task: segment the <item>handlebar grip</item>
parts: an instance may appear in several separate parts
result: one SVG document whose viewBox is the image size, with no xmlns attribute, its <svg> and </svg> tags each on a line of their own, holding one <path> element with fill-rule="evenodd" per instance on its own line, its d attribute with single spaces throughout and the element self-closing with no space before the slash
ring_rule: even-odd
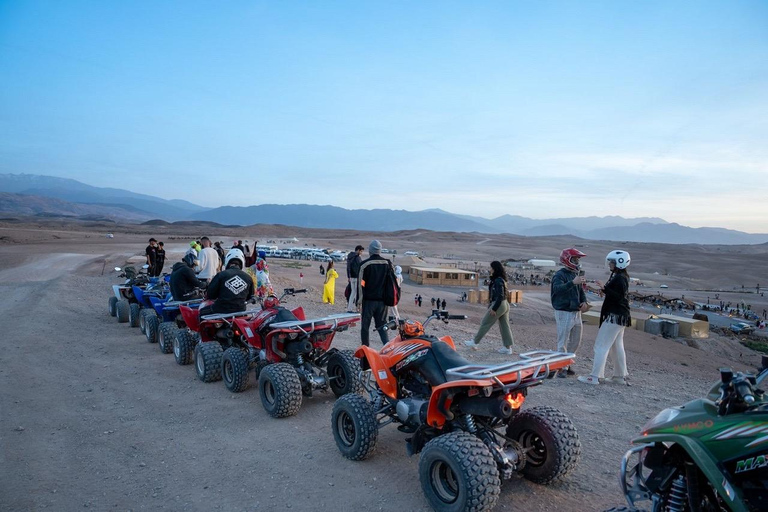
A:
<svg viewBox="0 0 768 512">
<path fill-rule="evenodd" d="M 464 320 L 468 318 L 467 315 L 449 315 L 448 314 L 447 319 L 452 320 Z"/>
<path fill-rule="evenodd" d="M 754 403 L 755 399 L 752 393 L 751 386 L 746 382 L 739 382 L 735 387 L 738 394 L 744 401 L 745 403 L 750 404 Z"/>
<path fill-rule="evenodd" d="M 292 292 L 294 293 L 306 293 L 307 291 L 307 289 L 297 289 Z"/>
</svg>

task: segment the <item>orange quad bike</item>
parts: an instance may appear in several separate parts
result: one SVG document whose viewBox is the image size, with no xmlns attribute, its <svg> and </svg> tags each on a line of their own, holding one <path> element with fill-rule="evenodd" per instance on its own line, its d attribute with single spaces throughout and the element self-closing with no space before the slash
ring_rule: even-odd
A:
<svg viewBox="0 0 768 512">
<path fill-rule="evenodd" d="M 534 351 L 521 354 L 519 360 L 497 364 L 477 364 L 464 359 L 455 349 L 454 341 L 448 335 L 439 339 L 425 334 L 424 327 L 433 320 L 465 319 L 435 309 L 425 323 L 399 320 L 391 320 L 385 327 L 398 330 L 398 336 L 378 351 L 362 345 L 355 354 L 361 361 L 360 379 L 368 397 L 358 394 L 345 394 L 335 404 L 332 414 L 332 430 L 338 448 L 345 457 L 352 460 L 365 460 L 375 451 L 379 428 L 396 422 L 400 431 L 409 434 L 406 451 L 410 455 L 420 453 L 419 476 L 424 494 L 432 507 L 439 512 L 469 511 L 477 512 L 491 510 L 499 497 L 501 482 L 519 474 L 539 484 L 547 484 L 568 474 L 578 463 L 581 448 L 577 432 L 569 417 L 552 407 L 540 406 L 520 411 L 530 387 L 540 384 L 574 362 L 575 354 L 549 351 Z"/>
</svg>

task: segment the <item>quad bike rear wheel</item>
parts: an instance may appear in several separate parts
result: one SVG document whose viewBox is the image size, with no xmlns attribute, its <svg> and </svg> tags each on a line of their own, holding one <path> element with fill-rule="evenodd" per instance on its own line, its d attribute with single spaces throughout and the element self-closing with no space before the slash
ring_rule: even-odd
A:
<svg viewBox="0 0 768 512">
<path fill-rule="evenodd" d="M 129 312 L 128 319 L 130 327 L 139 327 L 140 316 L 141 308 L 138 303 L 131 303 L 129 307 Z"/>
<path fill-rule="evenodd" d="M 419 475 L 423 491 L 430 504 L 437 512 L 457 512 L 461 511 L 482 512 L 489 511 L 494 508 L 500 492 L 500 479 L 497 465 L 488 447 L 477 437 L 466 432 L 456 431 L 435 437 L 425 445 L 419 461 Z"/>
<path fill-rule="evenodd" d="M 294 415 L 299 411 L 302 401 L 302 395 L 301 382 L 297 373 L 293 366 L 287 363 L 278 363 L 269 365 L 261 371 L 259 378 L 259 391 L 262 405 L 271 417 L 281 418 Z"/>
<path fill-rule="evenodd" d="M 335 353 L 329 358 L 326 369 L 330 380 L 329 384 L 332 391 L 338 398 L 349 393 L 360 393 L 364 390 L 359 378 L 361 370 L 359 361 L 351 350 L 342 350 Z"/>
<path fill-rule="evenodd" d="M 157 333 L 157 340 L 160 351 L 164 354 L 170 354 L 174 349 L 174 341 L 176 337 L 176 333 L 178 329 L 175 322 L 163 322 L 159 325 L 159 329 Z M 156 320 L 157 323 L 160 320 Z"/>
<path fill-rule="evenodd" d="M 108 301 L 109 315 L 113 317 L 117 316 L 117 311 L 116 306 L 118 301 L 117 297 L 113 296 L 111 296 Z"/>
<path fill-rule="evenodd" d="M 513 418 L 508 425 L 506 435 L 519 442 L 522 447 L 526 452 L 526 464 L 522 471 L 523 475 L 531 481 L 541 484 L 547 484 L 556 479 L 563 477 L 575 467 L 580 457 L 581 446 L 576 428 L 568 417 L 557 409 L 546 406 L 540 406 L 523 411 Z"/>
<path fill-rule="evenodd" d="M 177 330 L 173 339 L 173 349 L 176 362 L 180 365 L 187 365 L 193 362 L 197 340 L 196 334 L 188 329 L 180 329 L 182 330 Z"/>
<path fill-rule="evenodd" d="M 145 333 L 148 343 L 154 343 L 158 341 L 159 319 L 156 314 L 152 313 L 145 316 Z"/>
<path fill-rule="evenodd" d="M 146 319 L 149 312 L 149 310 L 147 309 L 141 309 L 139 313 L 139 327 L 140 331 L 142 334 L 146 334 Z"/>
<path fill-rule="evenodd" d="M 116 302 L 116 316 L 119 323 L 125 323 L 129 321 L 130 306 L 127 300 L 123 299 Z"/>
<path fill-rule="evenodd" d="M 248 359 L 244 352 L 237 347 L 230 347 L 224 351 L 222 362 L 222 377 L 226 386 L 229 391 L 237 393 L 244 391 L 248 387 L 250 374 Z"/>
<path fill-rule="evenodd" d="M 195 349 L 195 362 L 196 374 L 200 380 L 207 383 L 221 380 L 221 364 L 223 351 L 221 345 L 215 341 L 198 344 Z"/>
<path fill-rule="evenodd" d="M 363 460 L 369 457 L 374 451 L 376 446 L 378 433 L 378 425 L 375 413 L 370 403 L 363 396 L 354 393 L 341 396 L 334 405 L 332 413 L 332 429 L 334 438 L 339 449 L 343 456 L 351 460 Z"/>
</svg>

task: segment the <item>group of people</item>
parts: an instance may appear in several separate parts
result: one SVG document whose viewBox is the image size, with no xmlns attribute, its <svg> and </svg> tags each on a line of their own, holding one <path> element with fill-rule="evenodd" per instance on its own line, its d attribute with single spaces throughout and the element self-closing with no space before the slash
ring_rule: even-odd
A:
<svg viewBox="0 0 768 512">
<path fill-rule="evenodd" d="M 430 302 L 431 302 L 432 307 L 435 308 L 445 310 L 447 306 L 447 304 L 445 299 L 435 298 L 431 298 Z"/>
<path fill-rule="evenodd" d="M 152 277 L 160 276 L 165 263 L 166 254 L 163 241 L 159 242 L 154 238 L 149 238 L 149 245 L 145 248 L 146 264 L 148 265 L 147 274 Z"/>
</svg>

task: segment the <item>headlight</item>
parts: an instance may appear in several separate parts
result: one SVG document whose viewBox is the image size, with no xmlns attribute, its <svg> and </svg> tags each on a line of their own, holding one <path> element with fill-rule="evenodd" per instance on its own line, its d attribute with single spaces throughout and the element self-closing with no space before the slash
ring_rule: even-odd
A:
<svg viewBox="0 0 768 512">
<path fill-rule="evenodd" d="M 650 430 L 662 424 L 670 422 L 680 414 L 679 409 L 669 408 L 662 411 L 652 419 L 644 426 L 642 430 L 643 434 L 645 434 Z"/>
</svg>

